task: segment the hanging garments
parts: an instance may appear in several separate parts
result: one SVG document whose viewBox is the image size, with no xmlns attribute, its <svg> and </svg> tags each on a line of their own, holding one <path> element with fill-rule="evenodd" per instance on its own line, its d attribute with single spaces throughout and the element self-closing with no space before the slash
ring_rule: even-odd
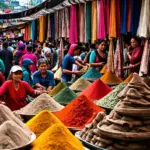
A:
<svg viewBox="0 0 150 150">
<path fill-rule="evenodd" d="M 132 34 L 136 34 L 137 33 L 137 29 L 138 27 L 140 14 L 141 4 L 141 0 L 131 0 L 131 20 L 130 24 L 131 22 L 130 27 L 130 31 Z"/>
<path fill-rule="evenodd" d="M 99 25 L 100 13 L 100 0 L 97 0 L 97 40 L 98 38 L 98 29 Z"/>
<path fill-rule="evenodd" d="M 46 19 L 45 21 L 45 16 L 40 16 L 39 21 L 39 40 L 40 42 L 44 42 L 45 38 L 45 27 L 46 29 L 45 24 Z"/>
<path fill-rule="evenodd" d="M 78 43 L 78 34 L 77 30 L 78 32 L 77 21 L 77 9 L 75 5 L 72 5 L 70 8 L 70 32 L 69 30 L 70 36 L 69 41 L 71 44 L 76 43 Z"/>
<path fill-rule="evenodd" d="M 142 3 L 141 11 L 140 15 L 140 19 L 137 33 L 138 36 L 144 37 L 146 37 L 144 38 L 149 37 L 150 31 L 150 26 L 149 28 L 150 21 L 149 17 L 150 19 L 150 0 L 143 0 Z"/>
<path fill-rule="evenodd" d="M 65 15 L 65 10 L 63 8 L 62 13 L 62 37 L 65 38 L 66 38 L 66 31 L 67 33 L 66 28 Z"/>
<path fill-rule="evenodd" d="M 122 11 L 121 24 L 121 33 L 126 34 L 127 32 L 127 0 L 122 0 L 122 4 L 121 2 L 122 6 L 121 5 L 122 10 L 121 8 Z"/>
<path fill-rule="evenodd" d="M 91 17 L 92 21 L 91 24 L 92 22 L 92 41 L 90 42 L 94 43 L 97 39 L 97 0 L 93 0 L 92 3 L 92 19 Z"/>
<path fill-rule="evenodd" d="M 91 40 L 91 14 L 92 2 L 90 1 L 88 2 L 86 2 L 86 39 L 87 41 Z"/>
<path fill-rule="evenodd" d="M 51 28 L 50 15 L 48 15 L 48 26 L 47 35 L 47 39 L 51 38 Z"/>
<path fill-rule="evenodd" d="M 54 41 L 55 37 L 55 17 L 53 12 L 51 15 L 50 13 L 50 21 L 51 33 L 51 37 Z"/>
<path fill-rule="evenodd" d="M 124 64 L 123 59 L 123 42 L 122 38 L 118 38 L 117 41 L 116 49 L 114 57 L 114 68 L 116 76 L 121 78 L 123 74 L 122 67 L 123 69 L 123 62 Z"/>
<path fill-rule="evenodd" d="M 31 23 L 31 28 L 30 26 L 31 30 L 31 37 L 32 41 L 35 41 L 36 37 L 35 39 L 35 32 L 36 34 L 35 27 L 35 21 L 34 19 Z"/>
<path fill-rule="evenodd" d="M 66 38 L 69 38 L 69 8 L 65 8 L 65 16 L 66 30 Z"/>
<path fill-rule="evenodd" d="M 105 18 L 106 20 L 105 15 L 105 0 L 100 0 L 99 16 L 98 27 L 98 39 L 102 39 L 106 37 L 106 31 L 107 33 L 106 28 L 105 21 L 106 23 Z"/>
<path fill-rule="evenodd" d="M 106 33 L 107 35 L 109 32 L 110 18 L 110 0 L 106 0 L 104 1 L 105 3 L 105 9 L 104 7 L 105 13 L 105 18 L 107 19 L 105 19 Z"/>
<path fill-rule="evenodd" d="M 79 40 L 80 42 L 84 42 L 85 40 L 85 29 L 84 31 L 85 27 L 85 16 L 84 11 L 85 13 L 85 7 L 84 6 L 86 5 L 82 4 L 79 4 L 79 15 L 80 13 L 79 20 Z"/>
<path fill-rule="evenodd" d="M 59 20 L 59 15 L 58 11 L 56 12 L 55 13 L 55 39 L 56 41 L 59 37 L 59 22 L 58 18 Z"/>
<path fill-rule="evenodd" d="M 115 72 L 114 69 L 114 50 L 113 39 L 110 39 L 109 51 L 108 55 L 107 64 L 107 71 L 109 71 L 109 70 L 113 72 L 114 73 Z"/>
<path fill-rule="evenodd" d="M 149 66 L 149 62 L 150 50 L 150 41 L 148 40 L 146 40 L 143 53 L 141 62 L 139 75 L 142 76 L 143 75 L 147 75 L 149 70 L 148 71 Z"/>
<path fill-rule="evenodd" d="M 131 20 L 131 0 L 127 0 L 127 32 L 130 32 L 130 28 Z"/>
<path fill-rule="evenodd" d="M 28 40 L 28 23 L 25 27 L 24 35 L 24 39 L 25 41 Z"/>
<path fill-rule="evenodd" d="M 58 16 L 58 20 L 59 26 L 58 24 L 59 27 L 59 31 L 58 29 L 59 34 L 59 38 L 63 37 L 62 36 L 62 21 L 63 17 L 62 19 L 63 15 L 63 10 L 59 10 L 58 13 L 59 14 Z"/>
</svg>

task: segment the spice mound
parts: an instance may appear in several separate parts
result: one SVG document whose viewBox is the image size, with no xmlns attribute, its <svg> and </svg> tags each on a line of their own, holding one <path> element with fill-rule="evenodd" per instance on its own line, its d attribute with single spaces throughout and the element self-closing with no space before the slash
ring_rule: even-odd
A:
<svg viewBox="0 0 150 150">
<path fill-rule="evenodd" d="M 88 79 L 95 79 L 95 80 L 101 77 L 102 76 L 95 68 L 91 67 L 81 78 Z"/>
<path fill-rule="evenodd" d="M 124 83 L 129 83 L 131 80 L 133 76 L 133 73 L 132 73 L 125 79 Z"/>
<path fill-rule="evenodd" d="M 97 124 L 97 128 L 96 129 L 93 133 L 95 138 L 94 144 L 99 144 L 97 145 L 108 150 L 121 150 L 125 149 L 136 150 L 149 150 L 150 144 L 149 139 L 150 141 L 150 89 L 138 74 L 134 74 L 132 79 L 122 92 L 120 92 L 118 96 L 119 100 L 118 104 L 116 105 L 114 109 L 109 115 L 104 117 L 104 119 Z M 82 135 L 82 139 L 83 137 L 85 135 Z"/>
<path fill-rule="evenodd" d="M 12 121 L 16 123 L 18 125 L 29 134 L 31 134 L 31 132 L 22 121 L 18 119 L 10 109 L 4 105 L 0 104 L 0 125 L 4 123 L 6 121 Z"/>
<path fill-rule="evenodd" d="M 32 132 L 34 132 L 38 138 L 45 130 L 46 130 L 51 126 L 56 123 L 61 123 L 59 119 L 53 114 L 49 111 L 45 110 L 43 111 L 42 111 L 39 113 L 34 117 L 26 123 L 26 124 Z"/>
<path fill-rule="evenodd" d="M 16 148 L 22 146 L 23 146 L 29 143 L 30 139 L 30 134 L 29 134 L 13 121 L 8 120 L 10 121 L 5 121 L 0 127 L 0 148 L 1 150 L 8 149 Z"/>
<path fill-rule="evenodd" d="M 53 125 L 49 128 L 40 136 L 37 139 L 33 144 L 33 148 L 30 150 L 84 150 L 83 146 L 82 145 L 79 140 L 74 137 L 68 129 L 63 125 L 58 123 Z"/>
<path fill-rule="evenodd" d="M 81 78 L 80 78 L 70 86 L 70 89 L 76 91 L 80 92 L 81 91 L 85 90 L 91 83 L 85 79 Z"/>
<path fill-rule="evenodd" d="M 55 71 L 54 78 L 57 80 L 61 80 L 62 70 L 61 66 L 56 72 Z"/>
<path fill-rule="evenodd" d="M 77 97 L 76 93 L 71 90 L 71 89 L 67 87 L 65 88 L 56 95 L 53 97 L 55 101 L 61 104 L 67 104 L 71 102 L 71 101 Z"/>
<path fill-rule="evenodd" d="M 97 101 L 96 102 L 97 105 L 105 108 L 112 109 L 114 108 L 119 101 L 118 97 L 116 96 L 126 87 L 126 83 L 122 83 L 120 84 L 111 92 L 107 95 L 101 99 Z"/>
<path fill-rule="evenodd" d="M 112 90 L 109 86 L 104 83 L 99 79 L 98 79 L 95 81 L 87 88 L 82 92 L 81 93 L 80 95 L 84 95 L 93 100 L 98 100 L 103 97 L 107 95 L 108 93 L 112 91 Z"/>
<path fill-rule="evenodd" d="M 70 103 L 63 109 L 62 110 L 55 113 L 56 116 L 68 127 L 83 128 L 84 128 L 87 123 L 89 123 L 94 119 L 98 112 L 102 112 L 104 111 L 103 109 L 98 107 L 94 102 L 86 97 L 87 96 L 81 95 L 75 99 Z M 90 119 L 91 121 L 89 121 Z"/>
<path fill-rule="evenodd" d="M 102 69 L 100 72 L 101 74 L 105 74 L 107 71 L 107 63 Z"/>
<path fill-rule="evenodd" d="M 28 115 L 35 115 L 41 111 L 44 110 L 48 110 L 52 112 L 58 111 L 62 109 L 64 107 L 58 103 L 52 98 L 47 94 L 43 93 L 45 94 L 42 94 L 36 98 L 30 103 L 26 106 L 24 108 L 20 109 L 19 113 L 21 114 Z"/>
<path fill-rule="evenodd" d="M 49 94 L 51 96 L 55 96 L 57 94 L 67 86 L 63 83 L 61 81 L 58 85 L 53 88 Z"/>
<path fill-rule="evenodd" d="M 101 78 L 101 80 L 105 83 L 109 85 L 116 85 L 121 83 L 123 81 L 121 79 L 117 77 L 113 72 L 112 74 L 112 70 L 111 72 L 110 70 L 106 72 Z"/>
</svg>

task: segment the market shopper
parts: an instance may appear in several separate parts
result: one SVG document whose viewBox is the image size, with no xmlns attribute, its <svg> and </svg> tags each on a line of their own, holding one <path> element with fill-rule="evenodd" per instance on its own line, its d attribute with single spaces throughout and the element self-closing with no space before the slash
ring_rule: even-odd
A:
<svg viewBox="0 0 150 150">
<path fill-rule="evenodd" d="M 4 74 L 5 70 L 5 66 L 2 59 L 0 59 L 0 72 Z"/>
<path fill-rule="evenodd" d="M 95 68 L 99 71 L 101 70 L 103 66 L 107 63 L 107 55 L 106 51 L 107 45 L 107 41 L 103 40 L 101 40 L 98 45 L 98 49 L 97 50 L 93 50 L 90 55 L 89 64 L 90 62 L 90 67 L 94 67 Z"/>
<path fill-rule="evenodd" d="M 34 53 L 38 59 L 42 58 L 43 56 L 42 49 L 42 47 L 43 49 L 42 44 L 39 43 L 35 45 L 35 53 Z"/>
<path fill-rule="evenodd" d="M 126 70 L 130 70 L 130 72 L 134 72 L 139 73 L 140 66 L 143 52 L 143 47 L 141 45 L 141 39 L 137 37 L 132 37 L 131 40 L 131 46 L 128 47 L 128 51 L 127 54 L 130 62 L 129 66 L 126 66 L 122 69 Z"/>
<path fill-rule="evenodd" d="M 32 67 L 33 63 L 33 61 L 27 58 L 22 61 L 22 65 L 23 75 L 22 80 L 25 81 L 31 86 L 33 85 L 32 76 L 31 78 L 32 72 L 31 74 L 30 68 Z"/>
<path fill-rule="evenodd" d="M 25 81 L 21 81 L 22 77 L 22 68 L 19 66 L 16 65 L 12 67 L 10 71 L 10 76 L 11 80 L 5 81 L 3 85 L 0 88 L 0 97 L 3 97 L 4 95 L 4 99 L 3 99 L 5 103 L 12 111 L 17 110 L 23 107 L 27 104 L 26 99 L 27 95 L 29 95 L 33 97 L 42 93 L 41 91 L 35 90 L 26 82 Z"/>
<path fill-rule="evenodd" d="M 79 61 L 78 59 L 74 59 L 74 56 L 78 56 L 80 53 L 80 47 L 76 44 L 72 44 L 70 47 L 70 48 L 66 56 L 63 58 L 62 63 L 62 82 L 67 84 L 70 80 L 71 81 L 72 76 L 73 74 L 75 75 L 79 75 L 79 76 L 83 74 L 83 72 L 79 71 L 72 71 L 72 68 L 74 63 L 80 67 L 84 67 L 83 66 Z"/>
<path fill-rule="evenodd" d="M 36 71 L 33 75 L 33 84 L 36 88 L 47 89 L 48 92 L 50 92 L 55 85 L 54 76 L 54 74 L 50 71 L 48 69 L 48 63 L 46 59 L 39 59 L 38 62 L 38 71 Z"/>
</svg>

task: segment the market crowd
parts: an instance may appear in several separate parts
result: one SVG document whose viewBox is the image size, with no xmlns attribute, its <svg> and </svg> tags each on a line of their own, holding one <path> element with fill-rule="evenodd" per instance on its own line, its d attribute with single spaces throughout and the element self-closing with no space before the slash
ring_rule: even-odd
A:
<svg viewBox="0 0 150 150">
<path fill-rule="evenodd" d="M 61 82 L 67 84 L 71 81 L 72 77 L 84 75 L 82 71 L 79 71 L 85 66 L 89 67 L 93 67 L 99 71 L 106 65 L 108 56 L 109 40 L 101 40 L 92 44 L 86 43 L 70 44 L 65 41 L 64 44 L 64 56 L 62 60 L 60 58 L 60 42 L 53 42 L 45 41 L 43 44 L 38 41 L 34 41 L 8 40 L 4 40 L 0 41 L 0 97 L 1 103 L 5 103 L 11 110 L 17 110 L 23 107 L 28 103 L 35 97 L 43 93 L 49 93 L 57 83 L 54 78 L 54 74 L 57 70 L 55 66 L 60 66 L 62 70 Z M 138 37 L 132 37 L 130 41 L 124 43 L 124 65 L 123 69 L 126 77 L 130 72 L 139 72 L 140 65 L 143 51 L 143 47 L 141 41 Z"/>
</svg>

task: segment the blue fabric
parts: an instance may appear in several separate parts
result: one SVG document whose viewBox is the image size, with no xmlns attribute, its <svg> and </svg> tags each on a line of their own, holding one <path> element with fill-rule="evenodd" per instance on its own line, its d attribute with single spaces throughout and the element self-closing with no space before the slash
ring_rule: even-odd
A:
<svg viewBox="0 0 150 150">
<path fill-rule="evenodd" d="M 122 9 L 121 23 L 121 33 L 126 34 L 127 32 L 127 0 L 122 0 L 122 4 L 121 9 L 122 7 L 121 11 Z"/>
<path fill-rule="evenodd" d="M 72 67 L 75 62 L 75 59 L 70 55 L 68 54 L 63 58 L 62 63 L 62 69 L 64 69 L 72 71 Z M 72 76 L 73 75 L 67 75 L 69 74 L 62 73 L 62 78 L 66 80 L 66 81 L 70 81 Z"/>
<path fill-rule="evenodd" d="M 55 39 L 55 21 L 54 14 L 52 14 L 50 15 L 50 19 L 51 33 L 51 38 L 54 39 Z"/>
<path fill-rule="evenodd" d="M 35 38 L 35 31 L 36 33 L 35 28 L 35 21 L 33 20 L 31 24 L 31 38 L 34 42 Z"/>
<path fill-rule="evenodd" d="M 131 5 L 131 22 L 130 27 L 130 31 L 134 36 L 137 32 L 137 28 L 138 28 L 140 13 L 141 5 L 141 0 L 132 0 Z"/>
<path fill-rule="evenodd" d="M 54 75 L 51 71 L 47 71 L 47 75 L 46 78 L 43 78 L 41 75 L 40 71 L 36 71 L 33 75 L 33 85 L 34 85 L 38 83 L 47 88 L 50 86 L 55 86 Z"/>
</svg>

